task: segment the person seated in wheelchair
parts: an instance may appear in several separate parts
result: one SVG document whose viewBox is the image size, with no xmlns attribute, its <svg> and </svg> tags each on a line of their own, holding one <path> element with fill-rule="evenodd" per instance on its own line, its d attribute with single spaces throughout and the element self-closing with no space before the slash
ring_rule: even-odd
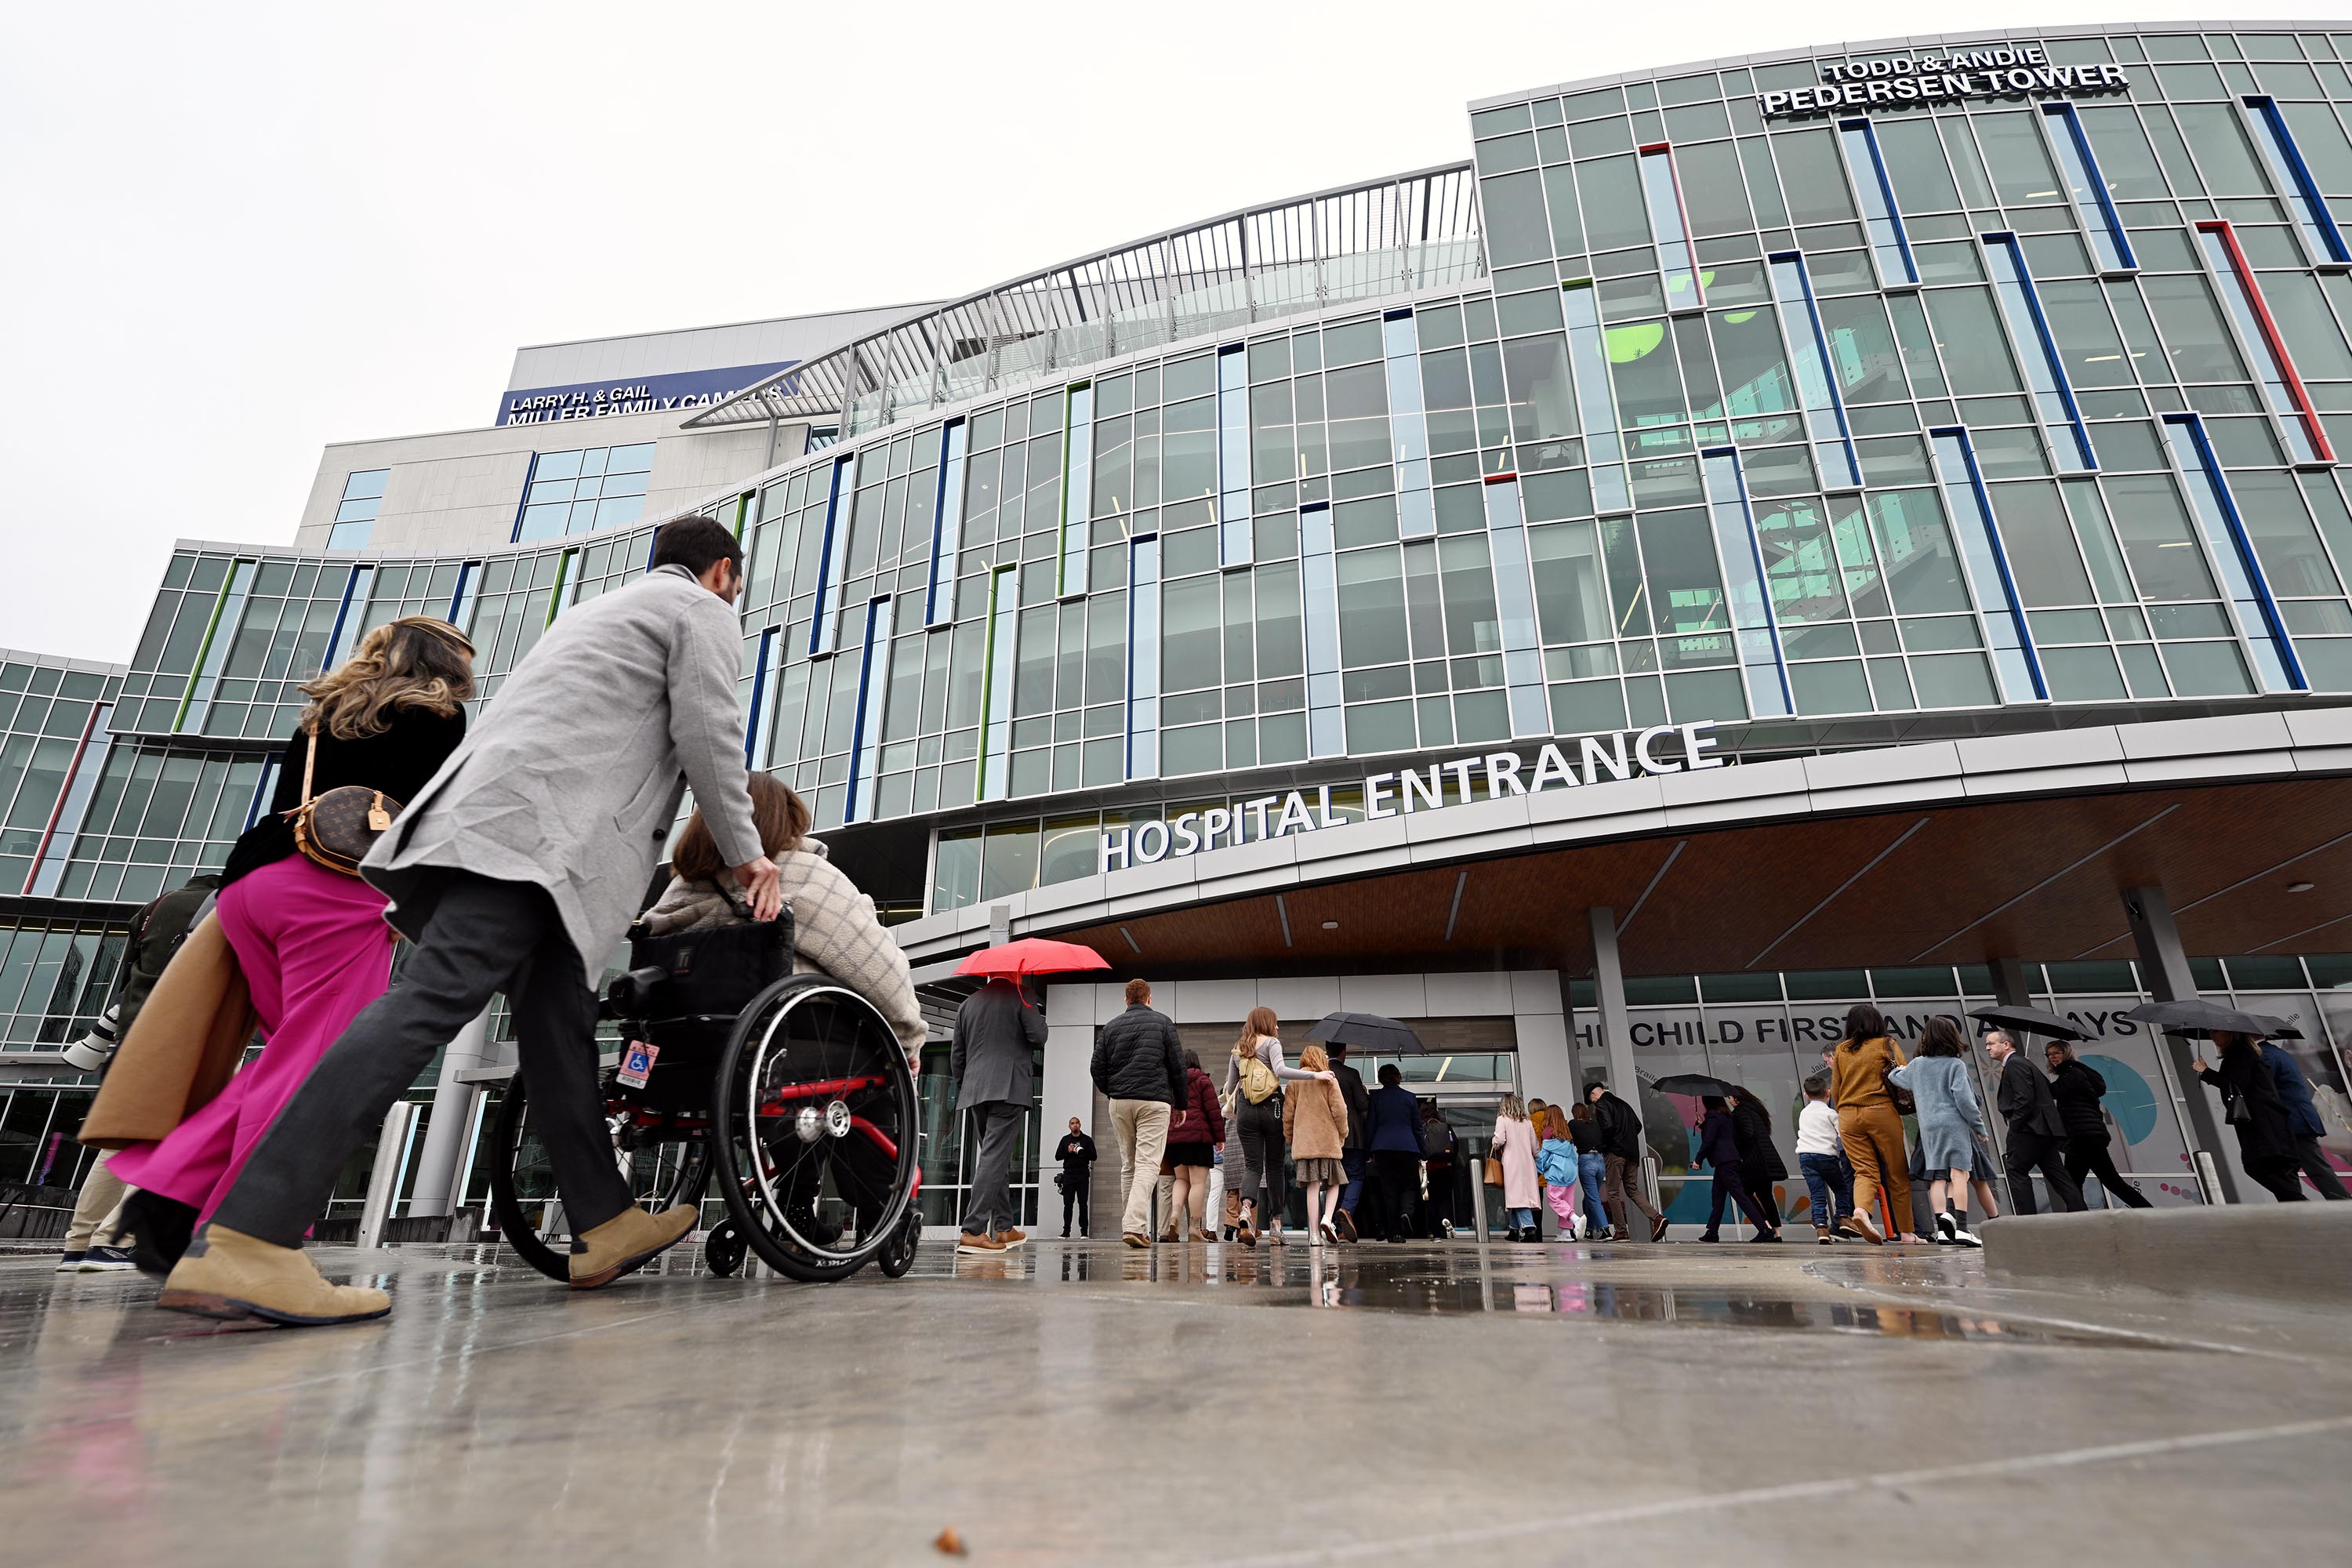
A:
<svg viewBox="0 0 2352 1568">
<path fill-rule="evenodd" d="M 907 1055 L 909 1077 L 920 1077 L 919 1056 L 926 1032 L 905 953 L 882 924 L 872 901 L 830 860 L 824 845 L 808 834 L 813 814 L 793 790 L 768 773 L 754 771 L 748 777 L 754 818 L 763 851 L 780 870 L 782 895 L 793 922 L 793 973 L 822 974 L 862 996 L 886 1019 Z M 698 809 L 677 838 L 671 863 L 673 879 L 637 922 L 636 933 L 656 938 L 747 923 L 754 918 L 750 903 L 737 886 Z M 816 1218 L 816 1192 L 793 1194 L 801 1220 L 818 1238 L 830 1242 L 840 1231 Z M 859 1160 L 863 1152 L 854 1144 L 844 1148 L 844 1159 Z"/>
<path fill-rule="evenodd" d="M 793 973 L 821 973 L 865 998 L 885 1017 L 908 1055 L 910 1073 L 919 1076 L 919 1054 L 926 1032 L 905 953 L 881 923 L 872 900 L 830 861 L 824 844 L 808 834 L 813 814 L 793 790 L 766 773 L 748 774 L 755 822 L 764 851 L 779 868 L 783 901 L 793 919 Z M 752 908 L 728 869 L 698 807 L 677 837 L 671 860 L 672 879 L 656 902 L 639 917 L 637 927 L 646 936 L 659 937 L 751 922 Z"/>
</svg>

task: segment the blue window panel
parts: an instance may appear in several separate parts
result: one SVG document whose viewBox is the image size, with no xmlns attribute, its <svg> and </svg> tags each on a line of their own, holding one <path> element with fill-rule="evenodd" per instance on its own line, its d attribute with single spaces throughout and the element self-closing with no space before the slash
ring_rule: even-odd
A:
<svg viewBox="0 0 2352 1568">
<path fill-rule="evenodd" d="M 334 669 L 347 658 L 359 636 L 366 605 L 371 597 L 375 567 L 367 565 L 353 568 L 348 580 L 326 654 L 320 668 L 320 673 Z M 462 630 L 467 629 L 463 623 L 457 623 Z"/>
<path fill-rule="evenodd" d="M 2099 267 L 2105 272 L 2130 270 L 2138 266 L 2127 235 L 2097 163 L 2096 156 L 2074 105 L 2063 101 L 2042 105 L 2060 172 L 2066 182 Z"/>
<path fill-rule="evenodd" d="M 1752 713 L 1758 717 L 1786 716 L 1793 712 L 1793 701 L 1779 631 L 1765 577 L 1765 565 L 1739 457 L 1734 447 L 1710 449 L 1702 454 L 1705 487 L 1741 666 Z"/>
<path fill-rule="evenodd" d="M 1796 389 L 1822 483 L 1825 489 L 1850 489 L 1859 487 L 1859 464 L 1806 267 L 1801 253 L 1786 252 L 1770 258 L 1773 287 Z"/>
<path fill-rule="evenodd" d="M 2319 266 L 2352 264 L 2352 253 L 2273 100 L 2267 97 L 2248 97 L 2243 100 L 2253 138 L 2272 173 L 2274 185 L 2286 194 L 2311 262 Z"/>
<path fill-rule="evenodd" d="M 2198 415 L 2186 412 L 2165 416 L 2166 435 L 2217 567 L 2265 693 L 2310 689 L 2221 469 Z"/>
<path fill-rule="evenodd" d="M 1895 193 L 1870 121 L 1859 118 L 1840 122 L 1840 138 L 1866 223 L 1879 279 L 1884 287 L 1918 283 L 1918 274 Z"/>
<path fill-rule="evenodd" d="M 1230 567 L 1251 563 L 1254 549 L 1251 521 L 1251 473 L 1246 353 L 1243 345 L 1232 345 L 1220 350 L 1217 362 L 1217 395 L 1220 547 L 1220 564 Z"/>
<path fill-rule="evenodd" d="M 935 499 L 932 553 L 926 604 L 925 626 L 939 626 L 951 624 L 955 616 L 956 585 L 965 506 L 964 487 L 969 427 L 961 418 L 947 425 L 942 431 L 938 493 Z"/>
<path fill-rule="evenodd" d="M 1005 799 L 1009 787 L 1011 726 L 1020 602 L 1018 566 L 1003 565 L 992 572 L 983 680 L 983 707 L 980 742 L 981 765 L 976 798 L 983 802 Z"/>
<path fill-rule="evenodd" d="M 1152 779 L 1159 774 L 1159 700 L 1160 687 L 1160 539 L 1155 533 L 1136 537 L 1130 543 L 1128 640 L 1129 659 L 1126 724 L 1126 778 Z"/>
<path fill-rule="evenodd" d="M 1988 262 L 2011 336 L 2021 351 L 2019 358 L 2061 469 L 2084 472 L 2096 468 L 2089 437 L 2028 268 L 2014 236 L 2001 232 L 1982 237 Z"/>
<path fill-rule="evenodd" d="M 1484 487 L 1485 512 L 1495 584 L 1508 713 L 1513 739 L 1545 738 L 1551 734 L 1528 549 L 1518 483 L 1515 476 L 1502 476 L 1488 480 Z"/>
<path fill-rule="evenodd" d="M 1087 593 L 1091 487 L 1092 425 L 1092 389 L 1090 384 L 1069 388 L 1066 399 L 1062 514 L 1060 521 L 1061 551 L 1056 592 L 1066 597 Z"/>
<path fill-rule="evenodd" d="M 753 668 L 753 678 L 745 727 L 745 757 L 747 768 L 760 768 L 772 741 L 775 665 L 781 638 L 780 628 L 770 626 L 761 631 Z"/>
<path fill-rule="evenodd" d="M 273 754 L 265 763 L 249 802 L 243 830 L 250 830 L 274 799 L 280 766 L 280 757 Z"/>
<path fill-rule="evenodd" d="M 2002 700 L 2007 704 L 2048 700 L 2047 688 L 2008 559 L 1967 431 L 1958 427 L 1931 431 L 1938 477 L 1986 642 L 1990 649 Z"/>
<path fill-rule="evenodd" d="M 1590 279 L 1563 285 L 1563 300 L 1572 379 L 1591 471 L 1594 504 L 1601 512 L 1624 510 L 1631 504 L 1619 423 L 1609 372 L 1605 340 L 1598 313 L 1595 291 Z"/>
<path fill-rule="evenodd" d="M 1416 323 L 1410 310 L 1392 312 L 1383 321 L 1383 345 L 1398 496 L 1400 536 L 1409 539 L 1431 537 L 1435 529 L 1424 404 L 1420 374 Z"/>
<path fill-rule="evenodd" d="M 1683 313 L 1705 309 L 1704 283 L 1694 263 L 1686 211 L 1669 144 L 1662 142 L 1641 147 L 1638 156 L 1639 172 L 1651 230 L 1663 275 L 1666 305 L 1669 312 Z"/>
<path fill-rule="evenodd" d="M 812 618 L 808 652 L 812 658 L 834 651 L 837 637 L 841 591 L 850 532 L 849 510 L 854 498 L 858 455 L 854 451 L 834 461 L 824 521 L 815 609 Z"/>
<path fill-rule="evenodd" d="M 862 644 L 858 690 L 850 754 L 850 771 L 844 813 L 845 823 L 865 822 L 874 819 L 885 701 L 887 689 L 887 668 L 889 648 L 890 595 L 877 595 L 867 604 Z"/>
<path fill-rule="evenodd" d="M 1315 757 L 1344 755 L 1345 742 L 1336 568 L 1336 541 L 1331 510 L 1326 502 L 1304 508 L 1300 513 L 1301 566 L 1309 754 Z"/>
<path fill-rule="evenodd" d="M 462 563 L 447 613 L 449 624 L 470 636 L 470 626 L 478 605 L 483 562 L 470 561 Z"/>
</svg>

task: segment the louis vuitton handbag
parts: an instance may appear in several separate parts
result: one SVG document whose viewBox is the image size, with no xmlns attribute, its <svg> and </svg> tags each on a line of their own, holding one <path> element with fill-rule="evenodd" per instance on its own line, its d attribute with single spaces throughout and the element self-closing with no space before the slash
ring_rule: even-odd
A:
<svg viewBox="0 0 2352 1568">
<path fill-rule="evenodd" d="M 301 804 L 283 814 L 291 827 L 297 848 L 306 858 L 325 868 L 356 878 L 359 864 L 404 808 L 402 803 L 364 785 L 342 785 L 314 796 L 312 791 L 318 738 L 313 731 L 306 754 Z"/>
</svg>

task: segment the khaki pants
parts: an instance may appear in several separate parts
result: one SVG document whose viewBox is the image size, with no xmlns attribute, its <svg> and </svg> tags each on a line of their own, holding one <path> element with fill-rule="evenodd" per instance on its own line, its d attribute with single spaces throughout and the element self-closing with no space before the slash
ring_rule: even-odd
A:
<svg viewBox="0 0 2352 1568">
<path fill-rule="evenodd" d="M 121 1210 L 130 1188 L 108 1168 L 112 1151 L 100 1155 L 93 1165 L 80 1191 L 65 1239 L 66 1252 L 84 1252 L 92 1245 L 112 1245 L 119 1241 Z"/>
<path fill-rule="evenodd" d="M 1121 1151 L 1123 1211 L 1121 1226 L 1123 1234 L 1150 1235 L 1150 1205 L 1163 1152 L 1172 1109 L 1166 1101 L 1113 1099 L 1109 1103 L 1113 1129 Z"/>
</svg>

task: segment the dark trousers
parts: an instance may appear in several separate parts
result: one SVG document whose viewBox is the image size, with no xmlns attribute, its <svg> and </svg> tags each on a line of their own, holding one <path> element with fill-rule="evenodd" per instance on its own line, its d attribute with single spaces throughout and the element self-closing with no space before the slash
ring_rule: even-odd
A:
<svg viewBox="0 0 2352 1568">
<path fill-rule="evenodd" d="M 1727 1202 L 1733 1203 L 1760 1232 L 1777 1229 L 1756 1203 L 1738 1163 L 1715 1166 L 1713 1176 L 1710 1201 L 1710 1211 L 1706 1235 L 1717 1235 Z"/>
<path fill-rule="evenodd" d="M 1012 1156 L 1027 1108 L 1013 1101 L 989 1101 L 974 1106 L 970 1112 L 977 1147 L 971 1186 L 965 1207 L 963 1229 L 971 1234 L 995 1233 L 1016 1226 L 1019 1219 L 1009 1187 Z"/>
<path fill-rule="evenodd" d="M 2087 1208 L 2081 1189 L 2064 1165 L 2065 1142 L 2057 1137 L 2011 1127 L 2007 1141 L 2005 1166 L 2012 1195 L 2012 1211 L 2021 1215 L 2039 1213 L 2032 1181 L 2032 1172 L 2038 1167 L 2049 1186 L 2054 1205 L 2063 1212 L 2079 1212 Z"/>
<path fill-rule="evenodd" d="M 1801 1152 L 1799 1164 L 1808 1184 L 1815 1226 L 1831 1229 L 1853 1212 L 1853 1174 L 1842 1155 Z"/>
<path fill-rule="evenodd" d="M 1782 1221 L 1774 1187 L 1775 1178 L 1756 1176 L 1747 1178 L 1747 1190 L 1757 1209 L 1766 1215 L 1776 1228 Z"/>
<path fill-rule="evenodd" d="M 1343 1148 L 1342 1162 L 1348 1180 L 1342 1191 L 1338 1207 L 1356 1216 L 1364 1192 L 1367 1154 L 1363 1148 Z"/>
<path fill-rule="evenodd" d="M 1286 1199 L 1287 1164 L 1282 1121 L 1282 1107 L 1279 1096 L 1273 1096 L 1255 1105 L 1244 1099 L 1235 1110 L 1246 1163 L 1265 1194 L 1258 1209 L 1260 1226 L 1279 1226 Z M 1240 1195 L 1246 1200 L 1255 1200 L 1258 1194 L 1244 1190 Z"/>
<path fill-rule="evenodd" d="M 2104 1192 L 2130 1208 L 2145 1208 L 2152 1205 L 2116 1168 L 2108 1135 L 2103 1131 L 2096 1134 L 2083 1133 L 2071 1136 L 2066 1144 L 2065 1165 L 2069 1177 L 2080 1187 L 2086 1174 L 2097 1176 Z"/>
<path fill-rule="evenodd" d="M 1381 1202 L 1381 1214 L 1385 1237 L 1410 1237 L 1414 1232 L 1413 1216 L 1419 1192 L 1419 1158 L 1411 1152 L 1399 1151 L 1373 1151 L 1370 1155 Z"/>
<path fill-rule="evenodd" d="M 1062 1232 L 1066 1236 L 1071 1233 L 1074 1206 L 1077 1220 L 1077 1235 L 1086 1236 L 1090 1229 L 1089 1209 L 1090 1202 L 1090 1164 L 1064 1165 Z"/>
<path fill-rule="evenodd" d="M 215 1215 L 216 1223 L 269 1243 L 294 1247 L 326 1206 L 346 1161 L 379 1128 L 389 1107 L 434 1058 L 500 991 L 509 996 L 518 1036 L 520 1068 L 529 1089 L 530 1121 L 547 1152 L 574 1237 L 615 1216 L 633 1204 L 605 1123 L 595 1040 L 596 998 L 588 987 L 580 957 L 551 898 L 539 886 L 452 871 L 402 972 L 385 994 L 358 1015 L 271 1124 Z"/>
<path fill-rule="evenodd" d="M 2307 1201 L 2300 1184 L 2298 1162 L 2293 1157 L 2280 1156 L 2274 1158 L 2245 1162 L 2249 1175 L 2282 1203 Z"/>
<path fill-rule="evenodd" d="M 2344 1202 L 2349 1194 L 2320 1146 L 2320 1139 L 2315 1135 L 2297 1135 L 2296 1140 L 2299 1167 L 2325 1200 Z"/>
</svg>

